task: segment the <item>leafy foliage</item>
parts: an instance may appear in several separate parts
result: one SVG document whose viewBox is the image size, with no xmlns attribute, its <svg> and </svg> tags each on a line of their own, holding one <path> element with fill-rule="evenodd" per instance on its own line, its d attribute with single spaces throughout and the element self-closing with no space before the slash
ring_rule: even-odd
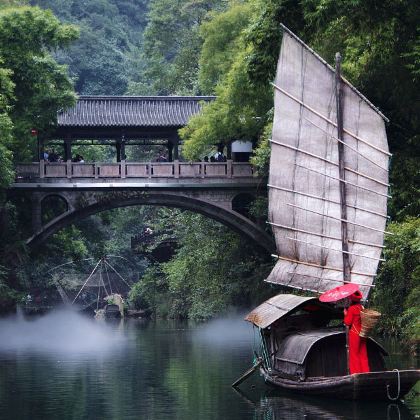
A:
<svg viewBox="0 0 420 420">
<path fill-rule="evenodd" d="M 44 134 L 55 124 L 57 110 L 73 104 L 75 97 L 72 84 L 67 74 L 65 66 L 58 65 L 51 56 L 52 52 L 67 46 L 77 37 L 78 31 L 74 26 L 61 24 L 50 11 L 44 11 L 36 7 L 9 7 L 18 6 L 24 2 L 4 2 L 0 3 L 0 187 L 6 187 L 13 179 L 12 161 L 37 159 L 36 139 L 30 135 L 30 129 L 35 128 Z M 30 236 L 25 228 L 26 206 L 18 207 L 6 199 L 6 195 L 1 190 L 0 203 L 0 263 L 8 267 L 7 283 L 2 288 L 0 295 L 13 299 L 14 294 L 13 289 L 27 281 L 28 277 L 23 276 L 14 268 L 25 261 L 25 250 L 20 238 Z"/>
<path fill-rule="evenodd" d="M 7 145 L 11 143 L 13 125 L 9 113 L 11 109 L 9 104 L 13 97 L 14 84 L 11 80 L 11 71 L 8 69 L 0 68 L 0 187 L 6 187 L 13 180 L 12 157 L 12 151 L 8 149 Z"/>
<path fill-rule="evenodd" d="M 252 6 L 246 4 L 235 4 L 227 11 L 214 14 L 214 18 L 203 26 L 203 35 L 207 36 L 203 46 L 201 59 L 200 80 L 204 89 L 217 81 L 214 90 L 218 98 L 212 103 L 208 104 L 200 115 L 193 117 L 185 128 L 180 130 L 180 134 L 185 142 L 183 152 L 188 159 L 195 159 L 202 155 L 209 146 L 223 142 L 228 142 L 235 139 L 257 140 L 267 120 L 267 113 L 272 106 L 271 89 L 268 85 L 256 85 L 252 83 L 246 69 L 246 63 L 248 52 L 242 32 L 251 19 Z M 214 58 L 210 60 L 210 48 L 216 48 L 212 52 Z"/>
<path fill-rule="evenodd" d="M 30 136 L 30 128 L 37 128 L 40 132 L 46 131 L 55 123 L 57 110 L 68 106 L 74 103 L 75 98 L 72 85 L 67 75 L 66 68 L 57 64 L 51 56 L 51 51 L 55 49 L 68 46 L 70 42 L 76 39 L 78 33 L 75 27 L 61 24 L 49 11 L 43 11 L 39 8 L 24 7 L 0 10 L 0 53 L 3 68 L 9 72 L 10 79 L 13 84 L 13 96 L 9 96 L 9 109 L 8 114 L 13 124 L 13 134 L 6 145 L 8 149 L 12 149 L 16 160 L 32 159 L 36 153 L 34 138 Z"/>
<path fill-rule="evenodd" d="M 390 224 L 387 228 L 395 235 L 387 237 L 384 255 L 387 261 L 381 266 L 377 280 L 377 286 L 374 291 L 373 302 L 385 316 L 382 320 L 382 332 L 390 335 L 403 334 L 410 339 L 418 343 L 420 338 L 418 332 L 420 313 L 418 305 L 418 299 L 420 295 L 420 218 L 409 218 L 405 221 L 400 223 L 395 222 Z"/>
<path fill-rule="evenodd" d="M 80 39 L 67 50 L 58 52 L 57 57 L 59 61 L 68 65 L 70 73 L 75 79 L 75 88 L 78 93 L 95 95 L 124 94 L 127 89 L 128 83 L 134 76 L 135 69 L 137 65 L 135 55 L 139 53 L 141 37 L 146 21 L 147 0 L 141 0 L 130 1 L 124 0 L 90 0 L 86 1 L 76 0 L 65 1 L 55 0 L 33 0 L 32 3 L 46 9 L 50 9 L 63 21 L 77 24 L 80 28 Z"/>
<path fill-rule="evenodd" d="M 175 94 L 186 95 L 199 93 L 198 80 L 198 62 L 202 40 L 200 36 L 200 24 L 207 19 L 209 11 L 224 7 L 225 0 L 195 0 L 186 2 L 182 0 L 151 0 L 149 4 L 148 22 L 144 34 L 144 47 L 142 52 L 138 75 L 129 88 L 130 93 L 145 94 L 158 94 L 162 95 Z"/>
<path fill-rule="evenodd" d="M 158 315 L 166 315 L 176 318 L 208 319 L 225 310 L 231 305 L 247 305 L 262 297 L 264 289 L 261 283 L 261 277 L 270 267 L 264 256 L 259 255 L 236 234 L 228 230 L 223 226 L 200 215 L 176 210 L 159 210 L 159 221 L 154 228 L 163 231 L 171 230 L 171 235 L 177 238 L 178 246 L 175 257 L 168 262 L 157 265 L 150 269 L 132 290 L 132 299 L 145 303 L 146 307 L 153 308 Z"/>
</svg>

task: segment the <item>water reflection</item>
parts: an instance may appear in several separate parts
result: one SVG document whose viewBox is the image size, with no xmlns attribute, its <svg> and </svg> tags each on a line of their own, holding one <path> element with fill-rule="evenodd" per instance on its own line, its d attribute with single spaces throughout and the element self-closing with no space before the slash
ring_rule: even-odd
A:
<svg viewBox="0 0 420 420">
<path fill-rule="evenodd" d="M 341 401 L 334 400 L 332 401 L 322 399 L 282 397 L 266 397 L 261 399 L 258 405 L 255 409 L 255 420 L 299 420 L 304 419 L 309 420 L 313 419 L 344 420 L 371 420 L 375 419 L 388 420 L 399 420 L 403 419 L 408 420 L 417 418 L 403 403 L 371 402 Z"/>
<path fill-rule="evenodd" d="M 405 419 L 413 419 L 413 415 L 403 406 L 323 400 L 277 393 L 263 384 L 262 380 L 257 374 L 241 386 L 247 395 L 238 395 L 229 385 L 250 366 L 252 358 L 253 329 L 238 316 L 205 324 L 191 324 L 175 322 L 147 322 L 130 320 L 124 323 L 96 323 L 79 315 L 61 312 L 29 321 L 20 319 L 0 320 L 0 419 L 29 419 L 33 420 L 72 419 L 157 419 L 201 420 L 226 419 L 232 420 L 287 419 L 347 419 L 362 420 Z"/>
</svg>

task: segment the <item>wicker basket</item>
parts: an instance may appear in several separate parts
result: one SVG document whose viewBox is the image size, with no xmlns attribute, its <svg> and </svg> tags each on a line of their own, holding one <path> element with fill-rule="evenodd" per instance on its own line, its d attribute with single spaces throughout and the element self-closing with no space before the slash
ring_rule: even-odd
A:
<svg viewBox="0 0 420 420">
<path fill-rule="evenodd" d="M 361 325 L 360 337 L 367 337 L 368 335 L 371 331 L 378 321 L 381 315 L 381 313 L 371 309 L 364 309 L 360 312 L 361 320 Z"/>
</svg>

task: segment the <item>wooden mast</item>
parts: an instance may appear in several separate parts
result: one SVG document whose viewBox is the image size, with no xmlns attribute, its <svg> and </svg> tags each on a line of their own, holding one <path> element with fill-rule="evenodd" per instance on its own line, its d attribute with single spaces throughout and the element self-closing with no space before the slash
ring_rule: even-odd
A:
<svg viewBox="0 0 420 420">
<path fill-rule="evenodd" d="M 349 259 L 348 236 L 347 213 L 346 193 L 345 170 L 343 134 L 344 133 L 343 126 L 343 108 L 341 80 L 341 57 L 340 53 L 336 53 L 335 62 L 335 82 L 336 96 L 337 118 L 337 137 L 340 141 L 338 143 L 339 173 L 339 179 L 341 211 L 341 230 L 342 244 L 343 272 L 344 282 L 351 282 L 351 272 Z"/>
<path fill-rule="evenodd" d="M 348 241 L 347 209 L 346 196 L 345 167 L 344 157 L 343 126 L 343 111 L 341 79 L 341 57 L 340 53 L 336 53 L 335 60 L 335 79 L 336 101 L 337 123 L 337 138 L 339 139 L 338 146 L 339 172 L 340 205 L 341 211 L 341 228 L 342 248 L 343 270 L 343 279 L 344 285 L 351 281 L 351 272 L 349 260 Z M 349 327 L 346 325 L 346 338 L 347 374 L 350 374 L 349 353 Z"/>
</svg>

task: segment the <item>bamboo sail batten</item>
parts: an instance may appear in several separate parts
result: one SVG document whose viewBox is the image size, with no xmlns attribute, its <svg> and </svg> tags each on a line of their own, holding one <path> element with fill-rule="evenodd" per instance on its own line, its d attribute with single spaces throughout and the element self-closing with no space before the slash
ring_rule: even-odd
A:
<svg viewBox="0 0 420 420">
<path fill-rule="evenodd" d="M 338 167 L 338 163 L 325 158 L 307 151 L 284 143 L 278 142 L 272 139 L 270 139 L 270 143 L 273 143 L 279 146 L 282 146 L 301 153 L 307 155 L 325 162 L 337 167 Z M 384 185 L 388 187 L 389 185 L 390 184 L 386 184 L 381 181 L 369 176 L 366 174 L 357 171 L 348 167 L 345 167 L 345 171 L 346 170 L 353 173 L 357 175 Z"/>
<path fill-rule="evenodd" d="M 325 66 L 332 72 L 336 70 L 331 66 L 330 66 L 326 60 L 325 60 L 310 47 L 306 44 L 288 28 L 284 24 L 280 23 L 280 27 L 292 38 L 298 43 L 302 45 L 304 49 L 311 53 L 314 56 Z M 389 119 L 370 101 L 345 78 L 341 76 L 342 81 L 380 116 L 384 121 L 389 122 Z"/>
<path fill-rule="evenodd" d="M 384 182 L 375 178 L 369 176 L 363 173 L 357 171 L 348 167 L 344 167 L 345 170 L 354 174 L 370 180 L 388 188 L 390 187 L 390 184 Z"/>
<path fill-rule="evenodd" d="M 339 142 L 349 149 L 356 153 L 364 159 L 381 169 L 387 172 L 388 172 L 388 168 L 385 168 L 381 166 L 381 165 L 369 158 L 358 150 L 347 143 L 341 140 L 330 133 L 309 119 L 304 117 L 303 117 L 305 120 L 320 130 L 325 134 L 331 138 Z M 389 184 L 385 184 L 383 185 L 389 186 Z"/>
<path fill-rule="evenodd" d="M 329 247 L 322 245 L 316 244 L 309 242 L 290 237 L 286 237 L 286 239 L 302 243 L 307 245 L 312 246 L 323 248 L 331 251 L 340 252 L 344 252 L 352 256 L 356 256 L 364 258 L 371 259 L 379 261 L 385 261 L 385 259 L 372 257 L 347 251 L 343 251 L 342 249 L 338 249 Z"/>
<path fill-rule="evenodd" d="M 343 270 L 339 268 L 335 267 L 325 266 L 319 264 L 302 261 L 289 258 L 276 255 L 277 254 L 275 254 L 270 255 L 274 258 L 275 258 L 293 263 L 300 265 L 300 264 L 313 267 L 322 269 L 327 270 L 335 271 L 339 272 L 343 272 Z M 351 270 L 351 273 L 354 274 L 369 277 L 375 277 L 377 273 L 363 273 Z"/>
<path fill-rule="evenodd" d="M 313 232 L 288 226 L 284 225 L 281 225 L 273 222 L 268 221 L 267 223 L 273 226 L 284 229 L 296 231 L 302 233 L 334 240 L 341 241 L 341 237 L 336 237 L 328 235 L 321 233 Z M 349 238 L 349 242 L 356 244 L 368 246 L 381 249 L 385 248 L 385 246 L 367 242 L 353 240 Z"/>
<path fill-rule="evenodd" d="M 277 186 L 269 184 L 267 186 L 270 188 L 272 188 L 304 196 L 324 201 L 330 203 L 339 205 L 340 203 L 337 201 L 314 195 L 295 190 L 293 190 Z M 347 206 L 354 209 L 364 212 L 373 214 L 381 217 L 387 219 L 390 217 L 386 215 L 381 213 L 380 213 L 364 208 L 362 208 L 358 206 L 351 205 L 347 203 Z"/>
<path fill-rule="evenodd" d="M 341 222 L 343 221 L 350 224 L 367 229 L 371 230 L 390 235 L 394 235 L 392 232 L 381 230 L 365 225 L 357 223 L 354 222 L 347 219 L 344 219 L 340 218 L 330 215 L 318 212 L 317 211 L 306 208 L 290 203 L 285 203 L 289 206 L 313 213 L 321 216 L 330 218 Z"/>
<path fill-rule="evenodd" d="M 331 175 L 321 172 L 311 168 L 302 166 L 303 165 L 296 164 L 296 167 L 297 166 L 304 169 L 318 174 L 343 183 L 350 185 L 354 187 L 359 188 L 364 190 L 384 197 L 391 198 L 392 198 L 390 195 L 381 193 L 370 188 L 365 187 L 351 182 L 341 178 L 335 177 Z"/>
<path fill-rule="evenodd" d="M 276 84 L 272 83 L 272 85 L 282 93 L 298 103 L 303 107 L 335 127 L 337 127 L 337 124 L 327 117 L 323 115 L 302 101 L 292 95 L 288 92 L 276 85 Z M 348 129 L 343 128 L 343 131 L 348 135 L 359 141 L 364 144 L 390 157 L 393 155 L 389 152 L 377 147 L 374 145 L 348 130 Z"/>
<path fill-rule="evenodd" d="M 348 282 L 342 279 L 327 278 L 328 281 L 340 283 L 351 283 L 356 284 L 363 287 L 367 287 L 372 288 L 376 286 L 372 284 L 359 283 L 357 282 Z M 289 271 L 287 273 L 293 276 L 294 275 L 298 276 L 307 277 L 316 278 L 324 280 L 326 279 L 325 277 L 317 276 L 311 274 L 311 275 L 306 274 L 297 272 L 293 272 Z"/>
<path fill-rule="evenodd" d="M 270 143 L 285 147 L 290 149 L 304 154 L 315 158 L 331 164 L 338 167 L 338 163 L 330 160 L 318 155 L 312 153 L 293 146 L 280 142 L 278 142 L 272 139 L 269 139 Z"/>
</svg>

